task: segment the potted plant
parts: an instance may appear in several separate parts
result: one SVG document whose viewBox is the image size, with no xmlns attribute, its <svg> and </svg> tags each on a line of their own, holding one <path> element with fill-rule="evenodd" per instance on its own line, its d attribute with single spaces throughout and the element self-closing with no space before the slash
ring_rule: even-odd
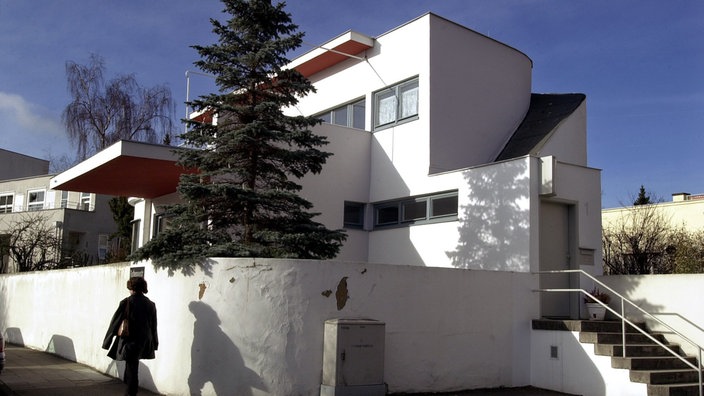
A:
<svg viewBox="0 0 704 396">
<path fill-rule="evenodd" d="M 589 320 L 603 320 L 605 316 L 606 308 L 594 300 L 597 300 L 606 305 L 610 302 L 610 295 L 600 291 L 596 286 L 589 294 L 594 298 L 586 297 L 584 299 L 585 303 L 589 317 Z"/>
</svg>

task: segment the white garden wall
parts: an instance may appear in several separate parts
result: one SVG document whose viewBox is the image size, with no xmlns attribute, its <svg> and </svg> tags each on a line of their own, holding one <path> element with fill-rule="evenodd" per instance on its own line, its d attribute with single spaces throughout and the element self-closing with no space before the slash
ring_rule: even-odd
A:
<svg viewBox="0 0 704 396">
<path fill-rule="evenodd" d="M 399 265 L 374 265 L 325 261 L 219 259 L 206 271 L 198 270 L 189 276 L 153 270 L 150 264 L 145 269 L 150 291 L 148 295 L 158 306 L 160 345 L 155 361 L 144 361 L 140 372 L 142 385 L 167 395 L 189 395 L 202 387 L 203 395 L 319 395 L 322 367 L 324 321 L 333 318 L 370 318 L 386 322 L 384 377 L 391 393 L 433 391 L 528 385 L 530 381 L 530 320 L 538 316 L 537 277 L 528 273 L 431 268 Z M 125 285 L 130 269 L 128 263 L 75 269 L 0 276 L 0 325 L 8 341 L 59 354 L 114 375 L 124 367 L 111 361 L 100 347 L 109 320 L 119 300 L 127 295 Z"/>
<path fill-rule="evenodd" d="M 669 275 L 611 276 L 604 276 L 599 279 L 617 292 L 638 305 L 639 307 L 652 314 L 673 328 L 698 345 L 704 346 L 704 307 L 701 302 L 704 301 L 704 274 L 671 274 Z M 697 356 L 697 348 L 690 343 L 672 334 L 668 334 L 668 341 L 677 343 L 689 354 Z M 638 320 L 644 318 L 636 309 L 627 308 L 627 317 Z M 664 330 L 663 326 L 652 320 L 645 320 L 649 327 L 654 330 Z M 620 312 L 620 302 L 618 298 L 612 298 L 610 305 L 615 310 Z"/>
</svg>

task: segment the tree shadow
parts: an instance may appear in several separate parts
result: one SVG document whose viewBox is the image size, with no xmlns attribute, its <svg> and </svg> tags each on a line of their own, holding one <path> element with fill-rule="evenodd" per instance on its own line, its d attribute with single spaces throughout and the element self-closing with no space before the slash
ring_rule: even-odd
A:
<svg viewBox="0 0 704 396">
<path fill-rule="evenodd" d="M 235 395 L 248 396 L 252 395 L 252 388 L 268 391 L 262 379 L 252 370 L 246 367 L 244 361 L 238 348 L 224 332 L 220 327 L 221 322 L 216 312 L 208 305 L 199 301 L 192 301 L 189 305 L 189 309 L 195 318 L 193 342 L 191 348 L 191 372 L 188 378 L 188 384 L 191 395 L 200 395 L 204 386 L 209 382 L 212 386 L 216 395 Z"/>
<path fill-rule="evenodd" d="M 465 198 L 466 205 L 461 206 L 459 222 L 459 240 L 455 250 L 446 253 L 455 268 L 476 269 L 525 272 L 529 270 L 529 239 L 528 228 L 530 224 L 530 177 L 527 158 L 520 159 L 465 171 L 463 176 L 467 184 L 468 197 Z"/>
</svg>

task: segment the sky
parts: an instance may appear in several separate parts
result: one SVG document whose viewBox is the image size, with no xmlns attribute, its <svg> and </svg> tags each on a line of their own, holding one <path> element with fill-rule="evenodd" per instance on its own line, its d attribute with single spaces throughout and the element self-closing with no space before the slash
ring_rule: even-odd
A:
<svg viewBox="0 0 704 396">
<path fill-rule="evenodd" d="M 653 197 L 669 201 L 673 192 L 704 193 L 704 172 L 700 171 L 701 153 L 704 148 L 704 1 L 608 0 L 289 0 L 285 8 L 305 35 L 305 45 L 291 55 L 291 59 L 350 29 L 375 37 L 430 11 L 522 51 L 533 61 L 533 93 L 585 93 L 587 98 L 588 165 L 602 170 L 602 205 L 605 209 L 631 203 L 642 184 Z M 198 72 L 193 65 L 199 55 L 190 45 L 209 45 L 216 41 L 209 18 L 224 19 L 221 2 L 213 0 L 0 0 L 0 148 L 52 161 L 73 153 L 60 117 L 69 100 L 64 66 L 69 61 L 87 65 L 91 54 L 99 54 L 105 61 L 107 79 L 122 74 L 133 74 L 141 86 L 168 85 L 177 104 L 176 117 L 185 116 L 186 71 Z M 191 73 L 190 98 L 215 90 L 210 78 Z"/>
</svg>

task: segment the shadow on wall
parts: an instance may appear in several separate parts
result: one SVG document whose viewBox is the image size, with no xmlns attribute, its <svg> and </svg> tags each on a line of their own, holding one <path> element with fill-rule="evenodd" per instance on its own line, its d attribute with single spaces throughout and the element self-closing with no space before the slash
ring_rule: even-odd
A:
<svg viewBox="0 0 704 396">
<path fill-rule="evenodd" d="M 77 361 L 75 349 L 72 339 L 65 336 L 59 335 L 54 334 L 51 338 L 47 347 L 45 351 L 65 358 L 72 361 Z"/>
<path fill-rule="evenodd" d="M 194 301 L 189 304 L 189 309 L 195 318 L 193 343 L 191 349 L 191 372 L 188 378 L 190 394 L 199 395 L 206 383 L 210 382 L 216 395 L 236 395 L 247 396 L 252 395 L 252 387 L 267 392 L 267 388 L 260 377 L 252 370 L 246 367 L 239 350 L 220 327 L 221 322 L 216 312 L 208 305 L 199 301 Z"/>
<path fill-rule="evenodd" d="M 455 268 L 512 271 L 525 271 L 529 269 L 528 255 L 529 251 L 530 193 L 530 179 L 527 159 L 521 159 L 466 171 L 464 175 L 469 193 L 466 205 L 461 206 L 459 228 L 459 240 L 455 251 L 446 252 Z"/>
<path fill-rule="evenodd" d="M 25 346 L 23 336 L 20 328 L 14 327 L 10 327 L 6 329 L 5 334 L 6 335 L 5 340 L 8 344 L 9 343 L 20 346 Z"/>
</svg>

